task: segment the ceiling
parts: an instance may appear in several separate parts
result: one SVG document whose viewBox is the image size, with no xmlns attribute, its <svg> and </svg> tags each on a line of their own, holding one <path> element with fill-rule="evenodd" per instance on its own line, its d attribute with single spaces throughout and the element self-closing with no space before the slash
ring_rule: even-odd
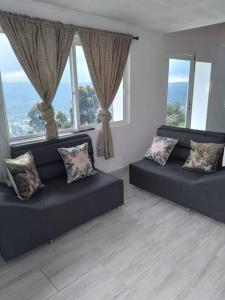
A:
<svg viewBox="0 0 225 300">
<path fill-rule="evenodd" d="M 33 1 L 46 3 L 55 5 L 60 7 L 72 9 L 82 13 L 105 17 L 150 29 L 156 29 L 165 32 L 169 32 L 193 28 L 219 23 L 225 21 L 225 0 L 33 0 Z"/>
</svg>

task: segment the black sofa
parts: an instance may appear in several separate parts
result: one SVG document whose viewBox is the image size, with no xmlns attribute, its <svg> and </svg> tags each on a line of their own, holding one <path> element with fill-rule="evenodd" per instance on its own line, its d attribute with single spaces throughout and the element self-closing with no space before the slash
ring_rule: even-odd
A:
<svg viewBox="0 0 225 300">
<path fill-rule="evenodd" d="M 2 184 L 0 186 L 0 251 L 3 258 L 7 261 L 41 244 L 49 241 L 69 230 L 121 205 L 124 203 L 123 192 L 123 183 L 120 179 L 97 170 L 97 174 L 83 179 L 79 181 L 67 184 L 65 167 L 59 154 L 56 148 L 63 147 L 69 147 L 88 142 L 89 148 L 89 154 L 94 166 L 94 158 L 91 138 L 85 134 L 74 136 L 52 141 L 46 141 L 25 145 L 11 146 L 11 156 L 16 157 L 30 150 L 32 151 L 38 172 L 45 186 L 44 189 L 35 194 L 29 201 L 20 201 L 12 189 Z"/>
<path fill-rule="evenodd" d="M 221 153 L 218 163 L 217 172 L 210 174 L 203 174 L 203 173 L 186 170 L 181 168 L 189 153 L 190 149 L 190 139 L 200 142 L 225 143 L 225 134 L 212 132 L 178 128 L 167 126 L 161 126 L 157 131 L 157 135 L 167 137 L 175 138 L 179 140 L 165 166 L 161 166 L 150 160 L 144 159 L 129 165 L 129 180 L 131 184 L 161 196 L 204 214 L 217 220 L 225 223 L 225 196 L 224 192 L 225 184 L 225 170 L 222 166 L 223 153 Z"/>
</svg>

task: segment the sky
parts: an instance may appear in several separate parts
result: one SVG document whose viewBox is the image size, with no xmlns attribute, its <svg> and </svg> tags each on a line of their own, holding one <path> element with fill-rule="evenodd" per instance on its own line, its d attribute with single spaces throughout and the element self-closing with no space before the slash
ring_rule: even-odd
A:
<svg viewBox="0 0 225 300">
<path fill-rule="evenodd" d="M 0 69 L 3 82 L 30 82 L 26 75 L 16 57 L 6 36 L 4 33 L 0 33 Z M 174 59 L 170 59 L 169 70 L 169 83 L 180 82 L 188 82 L 190 65 L 189 61 Z M 83 50 L 81 46 L 76 46 L 76 59 L 78 75 L 78 86 L 80 82 L 80 84 L 91 82 L 91 81 Z M 70 65 L 68 60 L 62 77 L 61 82 L 70 82 Z"/>
<path fill-rule="evenodd" d="M 190 62 L 191 61 L 176 59 L 170 59 L 169 62 L 169 83 L 180 82 L 188 82 L 189 78 Z"/>
<path fill-rule="evenodd" d="M 29 79 L 27 77 L 14 53 L 8 40 L 4 33 L 0 33 L 0 69 L 3 82 L 29 82 Z M 81 46 L 77 46 L 76 49 L 77 66 L 78 74 L 78 82 L 82 83 L 91 82 L 90 77 L 88 69 L 84 55 L 83 50 Z M 71 82 L 70 75 L 70 67 L 68 59 L 62 78 L 62 82 Z"/>
</svg>

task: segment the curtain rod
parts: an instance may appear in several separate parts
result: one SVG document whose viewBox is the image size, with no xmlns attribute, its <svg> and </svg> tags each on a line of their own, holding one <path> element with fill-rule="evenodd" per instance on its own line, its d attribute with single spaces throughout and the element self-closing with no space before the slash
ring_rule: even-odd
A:
<svg viewBox="0 0 225 300">
<path fill-rule="evenodd" d="M 27 18 L 34 21 L 38 21 L 51 22 L 65 24 L 58 21 L 54 21 L 50 20 L 37 17 L 33 17 L 26 15 L 14 13 L 2 10 L 0 10 L 0 15 L 14 15 L 16 17 L 18 16 Z M 139 36 L 133 36 L 132 39 L 135 40 L 139 40 Z M 119 32 L 115 32 L 106 30 L 101 30 L 103 31 L 115 33 L 121 34 Z M 78 28 L 81 26 L 77 26 L 72 24 L 66 24 L 69 25 L 74 26 Z M 0 27 L 0 32 L 2 32 L 1 25 Z M 89 28 L 93 30 L 96 28 Z M 80 27 L 83 28 L 87 28 L 85 27 Z M 95 29 L 98 30 L 100 29 Z"/>
</svg>

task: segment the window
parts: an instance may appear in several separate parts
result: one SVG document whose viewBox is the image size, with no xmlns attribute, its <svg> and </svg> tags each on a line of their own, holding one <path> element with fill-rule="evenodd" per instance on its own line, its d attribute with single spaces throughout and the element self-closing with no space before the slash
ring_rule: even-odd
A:
<svg viewBox="0 0 225 300">
<path fill-rule="evenodd" d="M 206 128 L 206 124 L 208 105 L 208 101 L 210 89 L 211 71 L 211 62 L 196 60 L 192 55 L 183 56 L 181 55 L 176 58 L 169 58 L 168 84 L 167 91 L 167 110 L 166 123 L 173 126 L 204 130 Z"/>
<path fill-rule="evenodd" d="M 81 45 L 75 43 L 74 47 L 75 47 L 74 51 L 76 54 L 77 83 L 79 103 L 80 126 L 90 126 L 101 121 L 97 117 L 97 112 L 100 106 L 97 96 L 93 87 L 84 53 Z M 112 115 L 112 121 L 120 121 L 124 120 L 123 98 L 123 84 L 124 78 L 121 83 L 116 96 L 111 107 L 109 109 Z"/>
<path fill-rule="evenodd" d="M 195 129 L 204 130 L 206 129 L 207 116 L 208 108 L 208 102 L 210 90 L 211 65 L 211 63 L 207 62 L 203 62 L 197 61 L 195 67 L 194 85 L 193 92 L 192 106 L 191 123 L 191 128 Z"/>
<path fill-rule="evenodd" d="M 68 60 L 58 88 L 52 104 L 53 104 L 57 126 L 60 132 L 78 130 L 96 126 L 100 121 L 97 116 L 97 112 L 99 108 L 99 102 L 92 84 L 86 61 L 81 44 L 76 36 L 73 43 L 70 56 Z M 39 135 L 44 135 L 45 130 L 43 121 L 40 119 L 36 104 L 40 97 L 26 75 L 22 67 L 17 59 L 5 34 L 0 32 L 0 66 L 2 85 L 10 136 L 11 139 L 19 139 Z M 125 107 L 126 99 L 124 95 L 126 71 L 113 104 L 110 108 L 112 115 L 112 122 L 122 121 L 126 121 Z"/>
<path fill-rule="evenodd" d="M 185 127 L 185 120 L 186 112 L 188 97 L 189 75 L 190 69 L 190 62 L 186 60 L 176 59 L 169 59 L 169 69 L 168 80 L 167 103 L 167 125 L 169 125 L 181 127 Z"/>
</svg>

